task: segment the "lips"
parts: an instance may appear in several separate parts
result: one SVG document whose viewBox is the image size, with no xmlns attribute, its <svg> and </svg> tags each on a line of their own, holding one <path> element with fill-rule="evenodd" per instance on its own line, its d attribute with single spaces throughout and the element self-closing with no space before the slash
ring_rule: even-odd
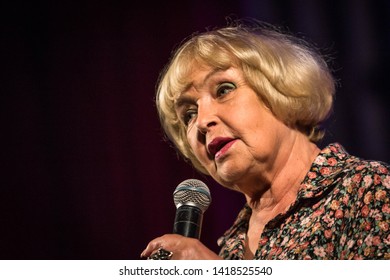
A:
<svg viewBox="0 0 390 280">
<path fill-rule="evenodd" d="M 222 137 L 218 137 L 214 139 L 208 144 L 208 150 L 212 157 L 215 157 L 217 153 L 230 143 L 235 140 L 234 138 Z"/>
</svg>

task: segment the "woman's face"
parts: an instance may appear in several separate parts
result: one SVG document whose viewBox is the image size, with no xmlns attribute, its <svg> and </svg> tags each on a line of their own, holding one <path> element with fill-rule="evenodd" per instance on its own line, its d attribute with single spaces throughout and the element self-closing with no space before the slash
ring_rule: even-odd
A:
<svg viewBox="0 0 390 280">
<path fill-rule="evenodd" d="M 197 67 L 191 74 L 190 83 L 186 89 L 179 97 L 176 103 L 176 111 L 181 119 L 187 126 L 187 135 L 188 141 L 196 157 L 214 179 L 224 186 L 236 189 L 254 180 L 271 180 L 277 171 L 280 152 L 284 151 L 281 143 L 290 135 L 292 130 L 276 119 L 269 109 L 265 107 L 256 94 L 246 83 L 243 77 L 242 71 L 237 68 L 230 68 L 226 70 L 217 70 L 207 67 Z"/>
</svg>

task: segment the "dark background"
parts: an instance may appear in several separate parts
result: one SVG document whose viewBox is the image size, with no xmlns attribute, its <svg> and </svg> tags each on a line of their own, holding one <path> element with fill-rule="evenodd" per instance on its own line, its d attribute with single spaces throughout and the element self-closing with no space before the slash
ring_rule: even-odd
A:
<svg viewBox="0 0 390 280">
<path fill-rule="evenodd" d="M 171 232 L 175 210 L 171 193 L 181 181 L 190 178 L 202 179 L 210 188 L 214 200 L 205 215 L 201 240 L 216 251 L 216 240 L 230 225 L 244 202 L 241 195 L 218 186 L 210 179 L 203 177 L 177 156 L 173 148 L 163 140 L 153 100 L 156 81 L 172 50 L 178 43 L 193 32 L 224 25 L 226 16 L 236 18 L 251 17 L 287 28 L 292 32 L 316 44 L 325 54 L 334 58 L 331 66 L 339 83 L 334 114 L 327 123 L 328 136 L 320 143 L 321 147 L 338 140 L 352 155 L 389 162 L 389 121 L 390 1 L 257 1 L 253 0 L 229 1 L 140 1 L 16 1 L 3 1 L 0 7 L 1 53 L 1 103 L 0 259 L 137 259 L 149 240 L 162 234 Z"/>
</svg>

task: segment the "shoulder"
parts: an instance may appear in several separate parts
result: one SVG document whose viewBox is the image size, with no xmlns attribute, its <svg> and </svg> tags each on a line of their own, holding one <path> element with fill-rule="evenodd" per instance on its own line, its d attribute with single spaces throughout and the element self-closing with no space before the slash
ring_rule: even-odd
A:
<svg viewBox="0 0 390 280">
<path fill-rule="evenodd" d="M 366 160 L 349 154 L 339 147 L 335 154 L 343 159 L 338 162 L 337 167 L 334 172 L 333 182 L 335 187 L 331 193 L 334 199 L 336 198 L 342 201 L 344 205 L 350 214 L 349 217 L 369 217 L 384 221 L 389 220 L 390 210 L 390 169 L 388 164 L 383 162 L 371 160 Z M 379 215 L 382 218 L 378 219 Z M 333 146 L 333 148 L 338 146 Z"/>
<path fill-rule="evenodd" d="M 345 164 L 342 177 L 343 185 L 346 186 L 360 187 L 368 190 L 372 189 L 381 188 L 388 191 L 390 190 L 390 169 L 387 163 L 378 161 L 364 160 L 357 157 L 351 156 L 346 160 Z"/>
<path fill-rule="evenodd" d="M 374 188 L 382 188 L 388 191 L 390 190 L 390 168 L 388 164 L 383 162 L 371 160 L 367 160 L 351 155 L 338 143 L 332 143 L 322 150 L 315 160 L 308 175 L 308 179 L 306 183 L 320 185 L 322 188 L 318 190 L 323 191 L 325 187 L 335 185 L 347 187 L 349 192 L 353 189 L 362 188 L 368 190 Z"/>
<path fill-rule="evenodd" d="M 370 231 L 371 227 L 376 231 L 375 235 L 382 235 L 389 230 L 390 206 L 390 181 L 389 166 L 385 163 L 376 161 L 364 160 L 354 157 L 350 157 L 347 161 L 340 183 L 334 192 L 341 194 L 346 204 L 350 217 L 355 219 L 353 224 L 356 231 Z"/>
<path fill-rule="evenodd" d="M 359 259 L 386 259 L 390 258 L 390 250 L 389 245 L 390 237 L 388 233 L 389 228 L 390 210 L 390 183 L 389 166 L 385 163 L 376 161 L 364 160 L 353 156 L 349 156 L 340 178 L 341 179 L 335 191 L 342 198 L 339 211 L 343 211 L 344 223 L 344 229 L 340 238 L 341 249 L 340 254 L 340 258 Z"/>
</svg>

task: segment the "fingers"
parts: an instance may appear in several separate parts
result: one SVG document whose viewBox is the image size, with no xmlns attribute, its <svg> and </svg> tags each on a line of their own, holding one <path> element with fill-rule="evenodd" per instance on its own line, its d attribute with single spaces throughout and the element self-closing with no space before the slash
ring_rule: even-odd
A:
<svg viewBox="0 0 390 280">
<path fill-rule="evenodd" d="M 169 235 L 165 235 L 160 237 L 153 239 L 155 240 L 150 241 L 146 248 L 145 248 L 141 254 L 141 258 L 145 258 L 150 257 L 153 253 L 157 252 L 158 249 L 163 248 L 166 250 L 168 250 L 170 249 L 166 247 L 169 246 L 166 241 L 169 237 Z"/>
<path fill-rule="evenodd" d="M 218 255 L 209 249 L 197 239 L 193 238 L 186 237 L 176 234 L 167 234 L 154 239 L 150 242 L 141 254 L 141 258 L 148 258 L 152 255 L 156 253 L 162 257 L 165 256 L 161 252 L 169 254 L 169 259 L 175 260 L 184 259 L 196 259 L 200 260 L 211 259 L 221 259 Z"/>
<path fill-rule="evenodd" d="M 143 251 L 141 254 L 141 258 L 145 258 L 149 257 L 152 253 L 156 252 L 156 251 L 163 246 L 159 245 L 162 244 L 158 241 L 158 237 L 157 239 L 152 240 Z"/>
</svg>

